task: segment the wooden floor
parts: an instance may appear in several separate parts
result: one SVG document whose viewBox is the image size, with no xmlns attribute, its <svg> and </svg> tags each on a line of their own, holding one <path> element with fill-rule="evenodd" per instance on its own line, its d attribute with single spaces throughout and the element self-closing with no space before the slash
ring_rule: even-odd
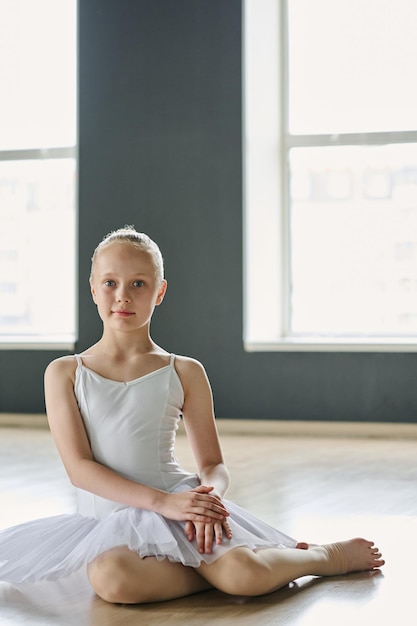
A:
<svg viewBox="0 0 417 626">
<path fill-rule="evenodd" d="M 79 575 L 58 583 L 39 583 L 16 588 L 0 582 L 0 625 L 15 626 L 70 626 L 191 625 L 241 626 L 286 624 L 307 626 L 330 625 L 375 625 L 381 622 L 401 626 L 415 625 L 417 620 L 414 595 L 417 527 L 417 439 L 400 439 L 223 435 L 223 447 L 232 476 L 232 483 L 228 497 L 279 528 L 299 539 L 314 542 L 328 542 L 360 535 L 373 539 L 382 550 L 387 561 L 382 573 L 366 573 L 326 579 L 306 577 L 278 592 L 258 598 L 231 597 L 214 590 L 176 601 L 138 606 L 115 606 L 107 604 L 93 595 L 84 579 Z M 34 518 L 73 511 L 74 498 L 46 429 L 1 428 L 0 433 L 0 528 Z M 182 435 L 178 442 L 178 456 L 189 469 L 193 465 Z"/>
</svg>

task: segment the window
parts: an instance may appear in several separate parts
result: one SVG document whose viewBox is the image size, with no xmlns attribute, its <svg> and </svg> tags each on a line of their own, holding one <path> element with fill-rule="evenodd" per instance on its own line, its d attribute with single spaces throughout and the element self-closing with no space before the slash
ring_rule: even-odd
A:
<svg viewBox="0 0 417 626">
<path fill-rule="evenodd" d="M 245 55 L 245 347 L 250 350 L 417 350 L 417 95 L 412 78 L 417 72 L 417 44 L 412 25 L 417 17 L 417 4 L 412 0 L 289 0 L 245 0 Z"/>
<path fill-rule="evenodd" d="M 74 345 L 76 330 L 75 282 L 76 220 L 75 204 L 76 176 L 76 0 L 0 0 L 0 79 L 2 87 L 0 108 L 0 348 L 53 347 L 65 348 Z"/>
</svg>

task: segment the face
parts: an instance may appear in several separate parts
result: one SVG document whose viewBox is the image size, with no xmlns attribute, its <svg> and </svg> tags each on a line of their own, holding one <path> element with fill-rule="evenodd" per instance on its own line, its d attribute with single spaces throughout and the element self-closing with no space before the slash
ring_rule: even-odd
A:
<svg viewBox="0 0 417 626">
<path fill-rule="evenodd" d="M 121 330 L 134 330 L 148 326 L 155 307 L 161 303 L 165 294 L 167 284 L 165 280 L 161 282 L 157 277 L 156 269 L 152 256 L 149 252 L 141 250 L 129 243 L 118 243 L 107 244 L 98 254 L 93 266 L 90 282 L 92 296 L 104 325 L 109 325 L 113 328 Z"/>
</svg>

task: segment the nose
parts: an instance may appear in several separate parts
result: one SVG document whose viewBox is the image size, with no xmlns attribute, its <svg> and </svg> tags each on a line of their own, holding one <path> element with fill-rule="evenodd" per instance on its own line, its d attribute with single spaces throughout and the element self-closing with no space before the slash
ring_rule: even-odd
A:
<svg viewBox="0 0 417 626">
<path fill-rule="evenodd" d="M 130 302 L 131 299 L 130 294 L 128 287 L 122 284 L 121 283 L 118 287 L 117 291 L 116 298 L 118 302 Z"/>
</svg>

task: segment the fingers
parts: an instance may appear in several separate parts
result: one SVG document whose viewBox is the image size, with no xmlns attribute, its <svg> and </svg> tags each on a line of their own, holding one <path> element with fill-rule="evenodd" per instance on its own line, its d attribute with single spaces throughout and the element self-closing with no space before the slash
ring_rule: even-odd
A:
<svg viewBox="0 0 417 626">
<path fill-rule="evenodd" d="M 209 493 L 215 488 L 211 486 L 199 485 L 191 490 L 194 492 L 205 493 Z"/>
<path fill-rule="evenodd" d="M 215 520 L 223 521 L 229 514 L 229 513 L 221 501 L 214 497 L 209 496 L 205 494 L 196 493 L 192 495 L 189 512 L 190 514 L 187 519 L 194 521 L 209 522 Z"/>
<path fill-rule="evenodd" d="M 195 528 L 192 522 L 188 520 L 185 524 L 184 531 L 186 536 L 190 542 L 194 540 L 195 536 Z"/>
<path fill-rule="evenodd" d="M 230 515 L 222 502 L 218 498 L 195 490 L 191 491 L 173 494 L 163 494 L 161 504 L 158 509 L 161 514 L 167 518 L 186 522 L 190 521 L 194 523 L 199 522 L 205 523 L 216 522 L 222 522 Z"/>
<path fill-rule="evenodd" d="M 211 510 L 215 511 L 220 514 L 220 518 L 218 515 L 216 519 L 222 519 L 222 517 L 228 515 L 227 511 L 220 499 L 216 496 L 209 496 L 209 493 L 213 490 L 212 486 L 200 485 L 190 491 L 193 493 L 203 494 L 196 497 L 201 499 L 201 504 L 207 505 Z M 209 507 L 208 503 L 212 503 Z"/>
<path fill-rule="evenodd" d="M 214 524 L 211 523 L 207 524 L 198 524 L 196 530 L 196 540 L 197 546 L 199 553 L 204 554 L 211 554 L 213 545 L 213 539 L 216 527 L 221 525 L 216 523 Z"/>
<path fill-rule="evenodd" d="M 220 540 L 219 542 L 215 541 L 217 542 L 215 543 L 222 543 L 223 535 L 224 534 L 229 541 L 232 537 L 232 531 L 229 523 L 227 519 L 222 523 L 221 529 Z"/>
<path fill-rule="evenodd" d="M 186 537 L 191 541 L 195 538 L 198 550 L 202 554 L 211 554 L 213 550 L 213 544 L 221 545 L 223 543 L 224 537 L 229 540 L 232 538 L 232 532 L 229 524 L 226 520 L 222 523 L 212 522 L 206 524 L 204 523 L 196 522 L 191 529 L 187 522 L 185 529 Z"/>
<path fill-rule="evenodd" d="M 211 524 L 206 524 L 204 530 L 205 530 L 203 540 L 204 538 L 204 544 L 200 545 L 199 547 L 199 551 L 205 553 L 209 554 L 212 552 L 213 542 L 213 528 Z M 219 524 L 214 524 L 214 528 L 215 527 Z"/>
</svg>

